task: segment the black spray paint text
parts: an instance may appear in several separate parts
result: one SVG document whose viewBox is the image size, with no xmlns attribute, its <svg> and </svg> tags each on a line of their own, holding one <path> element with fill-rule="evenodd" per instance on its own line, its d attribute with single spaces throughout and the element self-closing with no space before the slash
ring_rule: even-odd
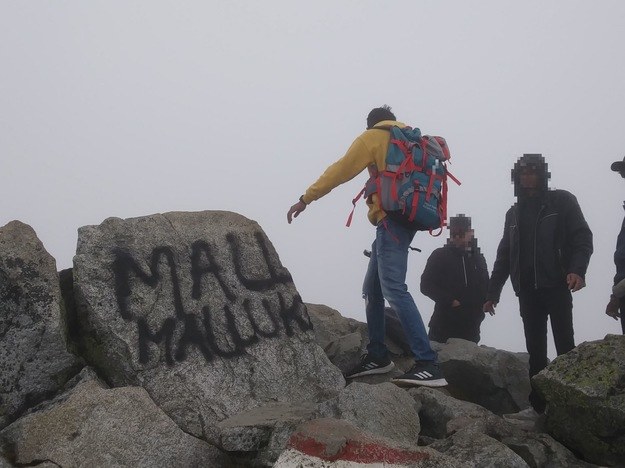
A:
<svg viewBox="0 0 625 468">
<path fill-rule="evenodd" d="M 115 283 L 115 292 L 120 315 L 126 320 L 136 323 L 137 328 L 140 363 L 145 364 L 151 361 L 150 344 L 164 346 L 165 360 L 169 365 L 186 359 L 190 347 L 197 349 L 207 361 L 212 361 L 215 357 L 228 358 L 244 354 L 247 347 L 256 344 L 262 339 L 276 338 L 283 332 L 290 337 L 296 332 L 295 325 L 303 332 L 313 327 L 299 295 L 288 294 L 285 298 L 285 289 L 278 286 L 292 284 L 292 278 L 284 267 L 275 264 L 278 255 L 271 255 L 266 237 L 259 231 L 253 235 L 253 243 L 247 242 L 243 249 L 241 239 L 232 233 L 225 236 L 232 262 L 218 261 L 216 245 L 200 240 L 193 243 L 190 250 L 190 265 L 191 291 L 182 291 L 180 275 L 185 273 L 180 267 L 173 248 L 164 245 L 154 248 L 149 258 L 149 271 L 145 271 L 131 253 L 121 248 L 115 249 L 112 267 Z M 158 327 L 151 327 L 143 314 L 134 314 L 129 310 L 136 280 L 154 290 L 166 279 L 171 283 L 173 315 L 166 317 Z M 201 301 L 206 293 L 213 295 L 217 292 L 206 287 L 208 280 L 219 286 L 219 293 L 223 295 L 223 304 L 218 312 L 206 305 L 201 305 L 201 314 L 189 313 L 184 308 L 183 294 L 188 293 L 193 301 Z M 265 277 L 251 277 L 245 274 L 244 261 L 252 257 L 250 253 L 256 254 L 260 253 L 268 273 Z M 225 325 L 225 338 L 223 326 L 219 328 L 220 337 L 216 336 L 214 318 L 216 312 L 222 314 L 221 319 Z M 241 333 L 240 328 L 241 320 L 247 320 L 248 333 Z M 232 271 L 239 284 L 234 286 L 227 278 L 233 278 Z M 252 244 L 256 252 L 249 252 Z M 162 274 L 163 269 L 167 278 Z"/>
</svg>

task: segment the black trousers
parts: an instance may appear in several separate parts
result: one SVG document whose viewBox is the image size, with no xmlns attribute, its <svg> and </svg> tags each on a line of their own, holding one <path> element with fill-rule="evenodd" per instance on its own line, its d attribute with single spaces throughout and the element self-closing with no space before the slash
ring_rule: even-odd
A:
<svg viewBox="0 0 625 468">
<path fill-rule="evenodd" d="M 529 355 L 529 374 L 531 378 L 547 366 L 548 362 L 547 351 L 547 320 L 550 319 L 557 355 L 563 354 L 575 348 L 572 314 L 572 298 L 571 293 L 565 286 L 554 288 L 529 289 L 519 294 L 520 312 L 523 321 L 527 351 Z M 545 404 L 533 389 L 530 398 L 530 402 L 536 411 L 540 412 L 544 411 Z"/>
<path fill-rule="evenodd" d="M 620 320 L 622 331 L 622 332 L 625 336 L 625 297 L 624 297 L 620 299 L 620 308 L 619 306 L 620 312 Z"/>
</svg>

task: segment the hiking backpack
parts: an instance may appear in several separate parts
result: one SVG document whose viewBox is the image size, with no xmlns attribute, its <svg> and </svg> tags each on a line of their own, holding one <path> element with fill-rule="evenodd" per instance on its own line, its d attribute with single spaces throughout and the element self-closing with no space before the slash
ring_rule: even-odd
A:
<svg viewBox="0 0 625 468">
<path fill-rule="evenodd" d="M 414 230 L 428 230 L 432 234 L 434 229 L 442 228 L 446 225 L 447 211 L 447 175 L 459 185 L 459 181 L 447 170 L 446 163 L 450 158 L 450 153 L 444 138 L 437 136 L 422 136 L 418 128 L 392 126 L 390 127 L 379 126 L 372 129 L 390 132 L 390 140 L 385 160 L 386 166 L 385 171 L 380 171 L 374 166 L 369 167 L 370 177 L 363 189 L 352 202 L 354 206 L 361 196 L 369 198 L 376 192 L 381 207 L 391 219 Z M 351 224 L 354 208 L 347 221 L 347 227 Z"/>
</svg>

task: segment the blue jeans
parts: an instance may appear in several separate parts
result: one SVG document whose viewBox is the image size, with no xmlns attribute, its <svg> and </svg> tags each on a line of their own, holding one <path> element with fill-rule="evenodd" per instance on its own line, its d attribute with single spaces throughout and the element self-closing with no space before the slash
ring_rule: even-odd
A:
<svg viewBox="0 0 625 468">
<path fill-rule="evenodd" d="M 366 313 L 369 337 L 367 352 L 375 359 L 387 358 L 388 350 L 384 342 L 385 334 L 384 299 L 386 299 L 397 314 L 401 322 L 414 357 L 418 361 L 437 361 L 437 354 L 432 350 L 425 327 L 418 309 L 406 285 L 406 280 L 408 253 L 408 248 L 415 235 L 415 231 L 407 228 L 389 219 L 385 219 L 376 226 L 376 238 L 372 245 L 371 254 L 369 263 L 363 286 L 363 295 L 366 305 Z"/>
</svg>

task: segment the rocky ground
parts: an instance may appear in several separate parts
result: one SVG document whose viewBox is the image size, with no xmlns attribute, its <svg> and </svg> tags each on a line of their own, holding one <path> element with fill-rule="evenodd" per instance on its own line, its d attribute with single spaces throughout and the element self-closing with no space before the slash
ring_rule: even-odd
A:
<svg viewBox="0 0 625 468">
<path fill-rule="evenodd" d="M 81 227 L 73 269 L 57 273 L 54 261 L 30 227 L 15 220 L 0 229 L 0 466 L 129 466 L 209 466 L 346 467 L 350 466 L 479 467 L 623 466 L 625 458 L 625 337 L 612 335 L 595 342 L 584 343 L 557 359 L 531 382 L 549 401 L 545 416 L 518 420 L 507 415 L 528 408 L 527 356 L 452 339 L 445 343 L 434 343 L 449 386 L 442 389 L 400 388 L 388 381 L 413 364 L 396 335 L 387 338 L 397 368 L 392 373 L 345 381 L 341 373 L 357 362 L 366 345 L 366 326 L 322 305 L 304 304 L 274 248 L 258 224 L 234 213 L 211 211 L 196 213 L 169 213 L 124 220 L 112 217 L 98 226 Z"/>
</svg>

